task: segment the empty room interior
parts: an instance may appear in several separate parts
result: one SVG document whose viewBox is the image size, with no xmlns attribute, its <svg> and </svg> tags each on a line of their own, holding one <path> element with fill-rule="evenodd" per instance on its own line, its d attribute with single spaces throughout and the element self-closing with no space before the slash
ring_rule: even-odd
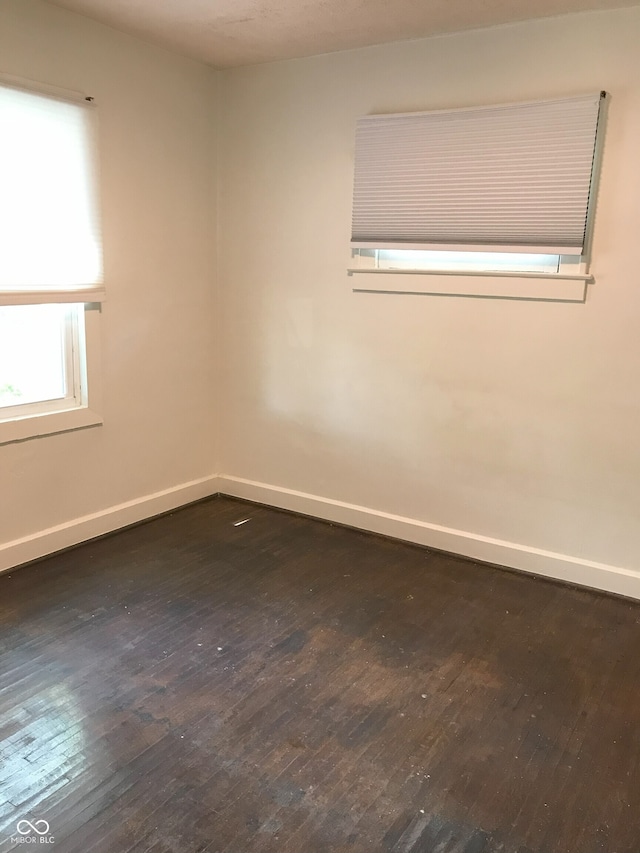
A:
<svg viewBox="0 0 640 853">
<path fill-rule="evenodd" d="M 640 853 L 640 301 L 637 250 L 640 228 L 640 5 L 613 0 L 399 0 L 395 5 L 369 0 L 0 0 L 0 852 L 43 844 L 65 853 Z"/>
</svg>

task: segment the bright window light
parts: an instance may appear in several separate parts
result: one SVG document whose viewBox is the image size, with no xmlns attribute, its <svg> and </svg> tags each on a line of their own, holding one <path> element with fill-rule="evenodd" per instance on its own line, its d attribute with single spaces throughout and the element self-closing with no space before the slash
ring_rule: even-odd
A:
<svg viewBox="0 0 640 853">
<path fill-rule="evenodd" d="M 355 260 L 364 268 L 391 270 L 452 270 L 461 271 L 558 273 L 560 268 L 561 256 L 553 254 L 498 252 L 444 251 L 388 249 L 354 249 L 352 254 Z"/>
<path fill-rule="evenodd" d="M 0 306 L 0 420 L 8 407 L 27 407 L 35 403 L 74 400 L 74 394 L 76 368 L 72 341 L 77 339 L 77 327 L 81 314 L 77 305 L 49 305 Z"/>
</svg>

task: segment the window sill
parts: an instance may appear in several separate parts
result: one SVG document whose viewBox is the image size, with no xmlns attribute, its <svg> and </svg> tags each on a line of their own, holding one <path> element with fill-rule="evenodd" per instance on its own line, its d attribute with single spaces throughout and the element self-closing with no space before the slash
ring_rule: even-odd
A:
<svg viewBox="0 0 640 853">
<path fill-rule="evenodd" d="M 29 439 L 101 425 L 103 421 L 103 417 L 85 406 L 64 411 L 44 413 L 0 422 L 0 445 L 24 441 Z"/>
<path fill-rule="evenodd" d="M 370 269 L 351 269 L 347 271 L 349 276 L 356 275 L 357 281 L 352 288 L 354 292 L 417 295 L 439 295 L 465 297 L 513 299 L 536 301 L 586 302 L 587 286 L 594 282 L 593 276 L 584 274 L 562 274 L 472 271 L 457 271 Z"/>
</svg>

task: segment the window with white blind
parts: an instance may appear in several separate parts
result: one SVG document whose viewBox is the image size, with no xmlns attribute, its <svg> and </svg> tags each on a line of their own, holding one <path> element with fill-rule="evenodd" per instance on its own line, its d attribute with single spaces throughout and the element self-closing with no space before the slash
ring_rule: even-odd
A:
<svg viewBox="0 0 640 853">
<path fill-rule="evenodd" d="M 352 230 L 352 272 L 417 273 L 534 277 L 587 281 L 598 163 L 601 144 L 605 93 L 543 101 L 420 113 L 365 116 L 357 122 Z"/>
<path fill-rule="evenodd" d="M 95 408 L 98 380 L 96 359 L 98 306 L 104 298 L 95 155 L 93 99 L 35 89 L 23 81 L 0 79 L 0 443 L 101 423 Z"/>
</svg>

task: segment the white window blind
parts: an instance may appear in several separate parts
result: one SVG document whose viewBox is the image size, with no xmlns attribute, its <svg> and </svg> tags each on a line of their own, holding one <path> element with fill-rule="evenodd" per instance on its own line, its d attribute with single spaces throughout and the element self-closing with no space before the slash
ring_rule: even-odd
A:
<svg viewBox="0 0 640 853">
<path fill-rule="evenodd" d="M 36 302 L 84 302 L 99 301 L 103 298 L 101 240 L 97 200 L 91 104 L 83 100 L 71 101 L 4 84 L 0 80 L 0 305 Z"/>
<path fill-rule="evenodd" d="M 366 116 L 357 122 L 352 239 L 353 248 L 406 248 L 469 251 L 527 252 L 578 255 L 584 251 L 592 192 L 597 132 L 605 93 L 535 102 L 422 113 Z"/>
</svg>

